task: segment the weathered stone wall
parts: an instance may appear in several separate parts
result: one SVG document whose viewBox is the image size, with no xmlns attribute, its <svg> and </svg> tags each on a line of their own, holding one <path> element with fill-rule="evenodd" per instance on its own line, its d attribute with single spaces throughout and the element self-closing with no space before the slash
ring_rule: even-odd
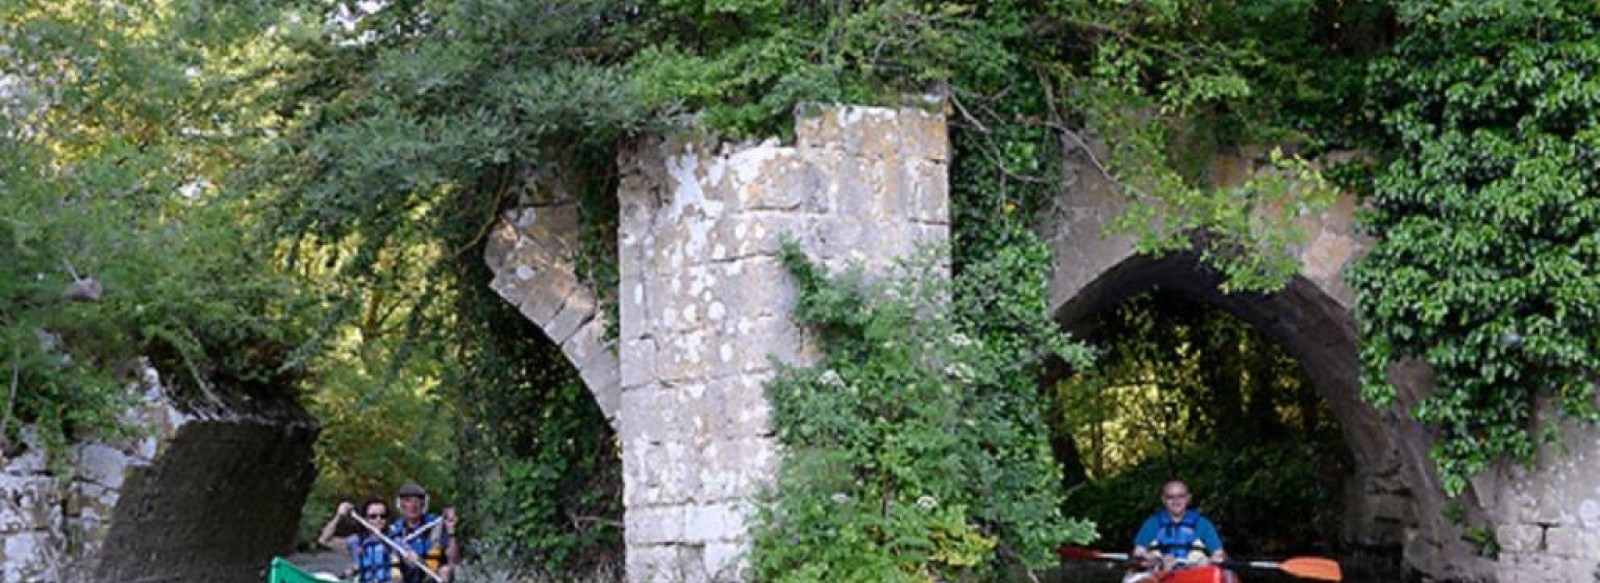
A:
<svg viewBox="0 0 1600 583">
<path fill-rule="evenodd" d="M 310 451 L 319 429 L 312 419 L 294 403 L 212 404 L 204 410 L 172 403 L 154 369 L 146 368 L 136 404 L 123 418 L 138 430 L 135 437 L 117 441 L 90 441 L 71 445 L 53 464 L 43 446 L 34 439 L 19 456 L 6 460 L 0 479 L 0 539 L 4 539 L 0 583 L 163 582 L 195 581 L 258 582 L 270 556 L 290 550 L 300 510 L 314 477 Z"/>
<path fill-rule="evenodd" d="M 1600 429 L 1569 422 L 1562 424 L 1564 443 L 1544 446 L 1532 467 L 1506 463 L 1475 481 L 1474 489 L 1494 522 L 1495 538 L 1501 548 L 1495 568 L 1499 583 L 1600 582 Z"/>
<path fill-rule="evenodd" d="M 523 207 L 502 217 L 485 254 L 496 275 L 492 286 L 556 341 L 576 365 L 617 430 L 623 448 L 628 578 L 634 581 L 698 581 L 740 579 L 750 498 L 776 472 L 777 454 L 768 423 L 763 384 L 773 375 L 772 358 L 801 364 L 817 357 L 804 332 L 790 320 L 795 288 L 777 257 L 781 236 L 790 235 L 813 257 L 834 269 L 856 261 L 873 270 L 911 252 L 919 244 L 948 238 L 945 124 L 940 116 L 915 109 L 822 108 L 817 115 L 798 120 L 796 144 L 718 144 L 683 136 L 643 139 L 620 154 L 620 339 L 614 346 L 604 341 L 605 320 L 595 309 L 595 292 L 575 274 L 577 215 L 571 198 L 557 191 L 530 193 Z"/>
<path fill-rule="evenodd" d="M 788 234 L 813 257 L 834 268 L 856 261 L 873 270 L 913 251 L 918 244 L 947 238 L 946 139 L 942 118 L 916 109 L 831 108 L 798 122 L 798 144 L 719 145 L 674 138 L 644 141 L 622 155 L 621 286 L 622 424 L 629 579 L 636 581 L 691 581 L 742 579 L 738 557 L 746 547 L 745 523 L 753 494 L 776 473 L 777 456 L 762 385 L 773 376 L 773 359 L 801 364 L 817 357 L 804 331 L 790 319 L 796 288 L 777 257 L 781 237 Z"/>
</svg>

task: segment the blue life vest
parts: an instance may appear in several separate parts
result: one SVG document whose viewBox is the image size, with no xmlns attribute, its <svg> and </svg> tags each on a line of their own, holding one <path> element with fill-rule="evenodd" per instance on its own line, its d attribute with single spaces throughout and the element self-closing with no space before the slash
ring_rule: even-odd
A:
<svg viewBox="0 0 1600 583">
<path fill-rule="evenodd" d="M 1198 532 L 1198 514 L 1190 509 L 1179 521 L 1174 521 L 1164 513 L 1159 514 L 1156 538 L 1150 547 L 1166 555 L 1185 557 L 1191 551 L 1198 551 L 1205 555 L 1207 550 Z"/>
<path fill-rule="evenodd" d="M 444 531 L 442 524 L 435 524 L 437 516 L 431 513 L 422 515 L 418 528 L 414 529 L 402 518 L 389 526 L 388 535 L 402 545 L 415 552 L 428 568 L 437 573 L 441 567 L 448 563 L 446 552 L 451 538 Z M 430 583 L 431 581 L 421 569 L 409 564 L 402 564 L 404 583 Z"/>
<path fill-rule="evenodd" d="M 402 578 L 397 557 L 393 554 L 391 549 L 376 537 L 370 536 L 356 537 L 351 543 L 351 551 L 356 560 L 355 578 L 360 583 L 375 583 L 398 582 Z"/>
</svg>

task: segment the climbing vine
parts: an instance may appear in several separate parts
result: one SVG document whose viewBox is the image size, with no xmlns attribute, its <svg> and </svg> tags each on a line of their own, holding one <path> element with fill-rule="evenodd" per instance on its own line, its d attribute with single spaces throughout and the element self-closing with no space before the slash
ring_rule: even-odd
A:
<svg viewBox="0 0 1600 583">
<path fill-rule="evenodd" d="M 751 561 L 757 579 L 776 581 L 851 581 L 992 580 L 1006 565 L 1045 566 L 1059 543 L 1085 543 L 1093 537 L 1092 525 L 1060 516 L 1059 470 L 1050 453 L 1034 380 L 1048 354 L 1086 365 L 1088 352 L 1054 328 L 1046 310 L 1044 273 L 1036 267 L 1048 254 L 1042 243 L 1010 245 L 950 280 L 938 249 L 927 250 L 878 284 L 865 284 L 859 271 L 829 276 L 791 244 L 783 258 L 800 285 L 795 318 L 820 332 L 825 358 L 811 367 L 783 367 L 767 388 L 773 407 L 773 424 L 785 453 L 774 501 L 762 509 Z"/>
<path fill-rule="evenodd" d="M 1555 418 L 1540 414 L 1546 404 L 1581 419 L 1597 419 L 1593 376 L 1600 367 L 1600 174 L 1594 163 L 1600 139 L 1600 84 L 1595 81 L 1600 60 L 1600 11 L 1590 4 L 1491 1 L 1487 2 L 1396 2 L 1400 19 L 1411 30 L 1391 54 L 1375 63 L 1371 88 L 1382 114 L 1391 160 L 1376 175 L 1367 227 L 1382 240 L 1349 279 L 1359 289 L 1367 395 L 1383 404 L 1398 398 L 1385 376 L 1391 363 L 1410 358 L 1425 360 L 1435 372 L 1435 390 L 1415 403 L 1415 417 L 1440 431 L 1433 453 L 1448 492 L 1462 492 L 1469 478 L 1505 455 L 1530 460 L 1538 441 L 1538 425 L 1551 428 Z"/>
</svg>

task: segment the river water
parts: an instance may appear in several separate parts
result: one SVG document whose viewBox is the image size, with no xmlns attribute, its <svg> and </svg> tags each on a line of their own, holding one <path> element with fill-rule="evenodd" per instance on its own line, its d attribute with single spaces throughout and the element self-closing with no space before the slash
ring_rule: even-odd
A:
<svg viewBox="0 0 1600 583">
<path fill-rule="evenodd" d="M 1120 583 L 1124 572 L 1120 565 L 1109 563 L 1082 563 L 1067 565 L 1044 574 L 1041 578 L 1041 583 Z M 1371 564 L 1363 563 L 1341 563 L 1345 583 L 1394 583 L 1403 580 L 1398 574 Z M 1239 570 L 1238 574 L 1242 583 L 1304 583 L 1308 580 L 1291 577 L 1278 571 L 1266 570 Z"/>
<path fill-rule="evenodd" d="M 1041 583 L 1120 583 L 1124 571 L 1116 563 L 1084 563 L 1071 563 L 1041 574 Z M 348 555 L 333 550 L 293 555 L 289 560 L 307 571 L 336 572 L 348 567 Z M 1344 565 L 1344 583 L 1394 583 L 1401 580 L 1397 574 L 1385 572 L 1369 564 L 1348 564 Z M 1252 570 L 1239 572 L 1242 583 L 1303 583 L 1307 580 L 1293 578 L 1273 571 Z M 469 579 L 462 583 L 472 583 Z"/>
</svg>

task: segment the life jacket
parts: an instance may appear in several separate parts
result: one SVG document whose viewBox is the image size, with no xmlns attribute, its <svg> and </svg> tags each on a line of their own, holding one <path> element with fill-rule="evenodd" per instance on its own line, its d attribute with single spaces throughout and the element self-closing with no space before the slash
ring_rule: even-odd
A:
<svg viewBox="0 0 1600 583">
<path fill-rule="evenodd" d="M 355 579 L 360 583 L 376 583 L 399 582 L 402 577 L 398 557 L 394 555 L 391 549 L 375 536 L 363 536 L 353 545 L 356 561 Z"/>
<path fill-rule="evenodd" d="M 434 523 L 438 516 L 425 513 L 416 529 L 409 526 L 403 518 L 390 526 L 389 535 L 394 539 L 417 554 L 428 568 L 436 573 L 448 562 L 445 553 L 449 543 L 449 536 L 444 532 L 441 523 L 425 529 L 430 523 Z M 410 565 L 402 565 L 405 575 L 405 583 L 430 581 L 422 571 Z"/>
<path fill-rule="evenodd" d="M 1145 546 L 1167 555 L 1186 559 L 1191 552 L 1199 551 L 1202 555 L 1207 554 L 1204 542 L 1199 538 L 1198 526 L 1199 514 L 1191 510 L 1185 512 L 1184 516 L 1176 521 L 1171 520 L 1170 516 L 1163 512 L 1157 514 L 1158 526 L 1155 539 Z"/>
</svg>

